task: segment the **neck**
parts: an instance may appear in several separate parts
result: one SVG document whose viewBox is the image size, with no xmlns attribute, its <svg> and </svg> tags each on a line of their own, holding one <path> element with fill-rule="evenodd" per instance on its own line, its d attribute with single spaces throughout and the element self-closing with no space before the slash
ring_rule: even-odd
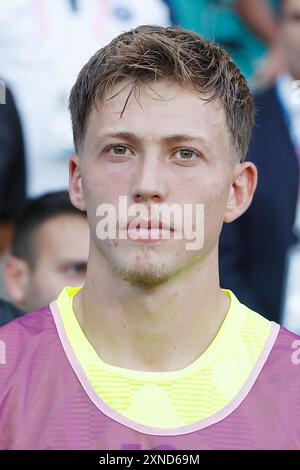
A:
<svg viewBox="0 0 300 470">
<path fill-rule="evenodd" d="M 190 268 L 170 281 L 155 288 L 138 288 L 119 278 L 111 270 L 102 256 L 100 261 L 96 256 L 90 256 L 88 267 L 86 284 L 74 298 L 74 311 L 80 325 L 88 339 L 102 360 L 112 365 L 132 369 L 148 371 L 160 371 L 179 370 L 193 362 L 209 345 L 218 331 L 227 313 L 230 301 L 219 286 L 217 246 L 201 263 Z M 99 276 L 99 266 L 104 268 Z"/>
</svg>

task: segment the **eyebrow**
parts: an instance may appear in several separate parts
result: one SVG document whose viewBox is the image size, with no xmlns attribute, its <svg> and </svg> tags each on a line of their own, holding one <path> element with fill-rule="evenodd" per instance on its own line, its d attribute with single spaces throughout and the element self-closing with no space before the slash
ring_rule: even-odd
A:
<svg viewBox="0 0 300 470">
<path fill-rule="evenodd" d="M 86 269 L 87 267 L 87 260 L 78 260 L 70 259 L 60 260 L 59 267 L 62 269 L 64 269 L 70 266 L 75 266 L 78 268 L 82 269 Z"/>
<path fill-rule="evenodd" d="M 189 141 L 198 141 L 202 143 L 208 150 L 212 147 L 205 137 L 201 136 L 184 134 L 175 134 L 167 136 L 161 138 L 162 141 L 166 143 L 178 142 Z M 142 140 L 133 133 L 125 131 L 118 131 L 114 132 L 110 132 L 99 136 L 99 140 L 110 138 L 118 138 L 133 142 L 134 143 L 138 143 Z"/>
</svg>

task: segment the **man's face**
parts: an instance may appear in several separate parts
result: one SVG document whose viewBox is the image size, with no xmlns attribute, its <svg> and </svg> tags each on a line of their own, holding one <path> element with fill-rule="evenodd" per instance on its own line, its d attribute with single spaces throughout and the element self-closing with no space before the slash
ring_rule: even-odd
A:
<svg viewBox="0 0 300 470">
<path fill-rule="evenodd" d="M 42 224 L 37 231 L 33 240 L 36 254 L 36 262 L 32 271 L 29 271 L 27 288 L 22 308 L 26 310 L 33 310 L 49 304 L 52 300 L 56 299 L 63 287 L 67 285 L 72 286 L 79 286 L 83 285 L 85 281 L 89 241 L 89 230 L 87 222 L 84 216 L 68 215 L 67 214 L 54 217 Z"/>
<path fill-rule="evenodd" d="M 120 115 L 128 94 L 126 89 L 109 101 L 103 100 L 98 108 L 91 111 L 80 157 L 81 179 L 85 206 L 87 210 L 91 231 L 91 250 L 96 250 L 122 278 L 139 285 L 157 285 L 204 257 L 216 246 L 223 222 L 233 169 L 233 156 L 224 111 L 217 101 L 208 103 L 202 100 L 191 90 L 172 82 L 162 81 L 141 88 L 138 103 L 134 97 L 129 102 L 122 116 Z M 133 204 L 154 205 L 189 204 L 195 209 L 196 204 L 204 204 L 204 246 L 199 250 L 186 250 L 186 239 L 177 240 L 170 234 L 171 239 L 162 240 L 142 239 L 136 240 L 128 239 L 102 240 L 97 237 L 97 225 L 100 218 L 96 216 L 97 206 L 107 202 L 117 209 L 120 196 L 126 196 L 129 206 Z M 122 88 L 121 84 L 112 90 L 110 96 Z M 193 217 L 194 229 L 203 230 L 202 225 L 197 228 Z M 124 223 L 117 219 L 118 228 Z M 122 227 L 126 233 L 127 226 Z"/>
<path fill-rule="evenodd" d="M 292 74 L 294 79 L 300 79 L 300 0 L 284 0 L 282 8 L 281 37 L 284 50 L 284 54 L 288 69 L 288 71 Z"/>
</svg>

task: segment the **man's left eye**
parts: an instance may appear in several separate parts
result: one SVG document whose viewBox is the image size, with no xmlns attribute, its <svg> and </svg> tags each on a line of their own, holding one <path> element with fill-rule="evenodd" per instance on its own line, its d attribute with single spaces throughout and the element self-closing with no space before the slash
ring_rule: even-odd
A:
<svg viewBox="0 0 300 470">
<path fill-rule="evenodd" d="M 195 151 L 188 149 L 178 149 L 174 155 L 177 160 L 186 161 L 196 160 L 198 157 L 198 156 L 195 152 Z"/>
</svg>

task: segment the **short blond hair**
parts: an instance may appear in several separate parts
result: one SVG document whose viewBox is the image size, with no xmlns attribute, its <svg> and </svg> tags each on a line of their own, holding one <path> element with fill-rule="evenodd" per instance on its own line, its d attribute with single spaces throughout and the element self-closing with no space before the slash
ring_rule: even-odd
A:
<svg viewBox="0 0 300 470">
<path fill-rule="evenodd" d="M 125 108 L 129 98 L 142 84 L 161 79 L 170 79 L 186 86 L 192 86 L 196 92 L 206 96 L 208 101 L 219 99 L 224 109 L 233 147 L 242 162 L 245 158 L 251 135 L 254 120 L 255 110 L 252 98 L 245 78 L 225 50 L 216 44 L 191 31 L 178 27 L 167 27 L 143 25 L 120 35 L 94 54 L 80 72 L 70 94 L 69 107 L 71 116 L 75 149 L 78 152 L 84 138 L 87 121 L 92 106 L 96 105 L 97 100 L 101 100 L 113 86 L 125 80 L 132 84 L 124 108 Z"/>
</svg>

